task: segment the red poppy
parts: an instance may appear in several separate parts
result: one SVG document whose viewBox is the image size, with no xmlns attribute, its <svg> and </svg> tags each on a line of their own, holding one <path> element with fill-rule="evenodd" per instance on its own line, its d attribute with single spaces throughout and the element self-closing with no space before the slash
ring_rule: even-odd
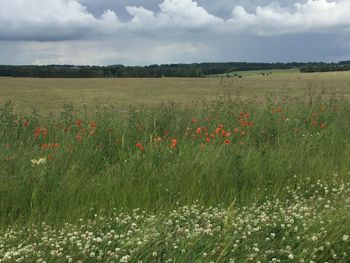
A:
<svg viewBox="0 0 350 263">
<path fill-rule="evenodd" d="M 196 130 L 197 135 L 198 134 L 201 134 L 201 128 L 199 126 Z"/>
<path fill-rule="evenodd" d="M 48 129 L 46 128 L 42 128 L 43 139 L 44 138 L 45 140 L 48 133 Z"/>
<path fill-rule="evenodd" d="M 321 129 L 323 129 L 327 127 L 328 126 L 324 123 L 321 123 L 320 126 Z"/>
<path fill-rule="evenodd" d="M 177 140 L 176 139 L 172 139 L 171 142 L 170 148 L 171 146 L 171 148 L 175 148 L 177 144 Z"/>
<path fill-rule="evenodd" d="M 234 130 L 234 133 L 238 133 L 239 131 L 238 127 L 237 129 L 236 127 Z"/>
<path fill-rule="evenodd" d="M 143 151 L 145 150 L 141 143 L 136 143 L 135 147 L 136 146 L 141 152 L 145 152 Z"/>
<path fill-rule="evenodd" d="M 209 143 L 210 142 L 210 138 L 208 138 L 210 137 L 206 138 L 206 142 Z"/>
<path fill-rule="evenodd" d="M 194 124 L 198 123 L 198 119 L 196 118 L 192 118 L 192 121 L 191 119 L 192 124 Z"/>
<path fill-rule="evenodd" d="M 76 141 L 81 142 L 82 142 L 83 138 L 81 134 L 79 132 L 75 137 Z"/>
<path fill-rule="evenodd" d="M 76 126 L 79 128 L 81 128 L 82 122 L 79 118 L 77 121 L 76 119 Z"/>
<path fill-rule="evenodd" d="M 34 136 L 36 140 L 37 139 L 38 139 L 41 133 L 41 128 L 39 127 L 38 126 L 35 130 Z"/>
<path fill-rule="evenodd" d="M 226 139 L 224 142 L 225 145 L 229 145 L 230 144 L 230 140 Z"/>
</svg>

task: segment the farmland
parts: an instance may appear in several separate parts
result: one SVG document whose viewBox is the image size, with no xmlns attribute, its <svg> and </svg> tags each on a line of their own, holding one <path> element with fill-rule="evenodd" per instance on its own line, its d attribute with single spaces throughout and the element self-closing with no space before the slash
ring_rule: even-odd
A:
<svg viewBox="0 0 350 263">
<path fill-rule="evenodd" d="M 125 109 L 129 104 L 136 105 L 144 104 L 151 105 L 168 102 L 185 105 L 191 104 L 194 100 L 203 98 L 211 99 L 228 92 L 234 93 L 238 90 L 242 98 L 264 97 L 268 93 L 273 93 L 280 96 L 297 96 L 301 97 L 308 93 L 319 94 L 323 89 L 328 94 L 336 93 L 350 98 L 349 85 L 350 72 L 337 72 L 304 74 L 288 70 L 273 70 L 271 71 L 256 71 L 238 72 L 243 78 L 221 78 L 220 76 L 208 78 L 158 78 L 144 79 L 140 78 L 128 79 L 53 79 L 21 78 L 0 78 L 0 103 L 3 104 L 9 100 L 14 100 L 17 111 L 30 112 L 35 108 L 45 113 L 61 111 L 64 103 L 72 103 L 79 107 L 85 103 L 91 106 L 107 104 L 116 104 Z M 273 72 L 267 76 L 262 76 L 260 72 Z"/>
<path fill-rule="evenodd" d="M 0 262 L 284 262 L 350 262 L 350 170 L 349 72 L 307 74 L 274 71 L 265 77 L 258 72 L 242 73 L 242 77 L 187 79 L 36 79 L 16 78 L 0 79 L 0 148 Z"/>
</svg>

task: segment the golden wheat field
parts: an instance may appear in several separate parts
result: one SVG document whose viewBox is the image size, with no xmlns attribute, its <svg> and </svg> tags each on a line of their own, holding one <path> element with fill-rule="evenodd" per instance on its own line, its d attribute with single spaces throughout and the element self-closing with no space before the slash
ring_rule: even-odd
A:
<svg viewBox="0 0 350 263">
<path fill-rule="evenodd" d="M 335 93 L 350 99 L 350 72 L 310 73 L 303 73 L 279 70 L 268 76 L 263 76 L 257 71 L 242 73 L 242 78 L 233 77 L 227 78 L 218 77 L 204 78 L 150 78 L 146 79 L 138 78 L 80 79 L 51 79 L 29 78 L 0 78 L 0 105 L 11 99 L 19 112 L 27 112 L 39 107 L 41 112 L 55 112 L 62 109 L 63 104 L 69 102 L 78 106 L 86 103 L 91 106 L 105 104 L 117 104 L 125 108 L 129 105 L 146 104 L 145 105 L 172 102 L 179 104 L 189 104 L 196 100 L 205 98 L 210 99 L 222 94 L 238 94 L 244 98 L 262 97 L 268 93 L 272 93 L 281 96 L 303 96 L 307 93 L 318 94 L 323 91 L 327 96 Z"/>
</svg>

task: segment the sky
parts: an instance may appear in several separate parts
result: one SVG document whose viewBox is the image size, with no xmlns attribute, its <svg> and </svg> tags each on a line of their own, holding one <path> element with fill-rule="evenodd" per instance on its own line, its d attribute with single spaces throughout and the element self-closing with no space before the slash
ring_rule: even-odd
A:
<svg viewBox="0 0 350 263">
<path fill-rule="evenodd" d="M 254 0 L 250 1 L 244 0 L 119 0 L 0 0 L 0 64 L 29 65 L 66 64 L 85 65 L 141 65 L 179 63 L 244 61 L 251 62 L 307 62 L 312 61 L 335 62 L 350 59 L 350 0 Z"/>
</svg>

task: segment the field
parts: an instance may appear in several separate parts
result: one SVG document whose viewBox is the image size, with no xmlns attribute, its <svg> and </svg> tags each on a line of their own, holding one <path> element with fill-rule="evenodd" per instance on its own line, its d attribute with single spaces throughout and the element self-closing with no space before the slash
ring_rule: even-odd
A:
<svg viewBox="0 0 350 263">
<path fill-rule="evenodd" d="M 274 72 L 267 76 L 251 72 L 241 78 L 165 79 L 0 79 L 0 242 L 0 262 L 307 262 L 350 262 L 350 128 L 349 73 L 302 74 L 295 72 Z"/>
<path fill-rule="evenodd" d="M 350 72 L 312 73 L 304 74 L 288 70 L 284 71 L 271 70 L 272 74 L 267 76 L 262 76 L 260 71 L 237 72 L 243 76 L 240 80 L 236 77 L 222 79 L 221 76 L 206 78 L 170 78 L 148 79 L 54 79 L 0 78 L 0 105 L 10 100 L 15 102 L 16 110 L 24 112 L 31 112 L 35 107 L 43 113 L 62 111 L 64 103 L 72 103 L 78 107 L 86 103 L 90 106 L 109 104 L 117 104 L 120 108 L 127 109 L 129 104 L 136 105 L 142 104 L 149 105 L 158 104 L 162 102 L 173 102 L 177 104 L 187 105 L 196 100 L 204 98 L 210 99 L 215 98 L 220 94 L 235 93 L 239 91 L 241 98 L 262 98 L 268 93 L 273 93 L 279 96 L 303 96 L 309 92 L 317 94 L 324 90 L 328 94 L 336 93 L 344 96 L 349 99 L 350 95 L 349 83 Z"/>
</svg>

